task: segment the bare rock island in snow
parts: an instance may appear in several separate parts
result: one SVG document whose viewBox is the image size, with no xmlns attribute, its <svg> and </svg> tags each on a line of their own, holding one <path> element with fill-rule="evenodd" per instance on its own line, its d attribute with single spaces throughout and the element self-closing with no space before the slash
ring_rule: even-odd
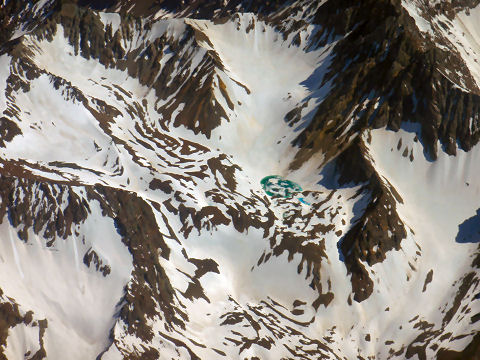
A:
<svg viewBox="0 0 480 360">
<path fill-rule="evenodd" d="M 411 359 L 471 360 L 480 358 L 480 0 L 186 0 L 182 1 L 84 0 L 3 0 L 0 11 L 0 359 L 147 360 Z"/>
</svg>

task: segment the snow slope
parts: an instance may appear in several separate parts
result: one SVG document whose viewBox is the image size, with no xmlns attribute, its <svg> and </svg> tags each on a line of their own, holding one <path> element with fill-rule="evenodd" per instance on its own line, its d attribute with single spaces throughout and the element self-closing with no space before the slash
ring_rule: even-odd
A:
<svg viewBox="0 0 480 360">
<path fill-rule="evenodd" d="M 34 33 L 22 35 L 21 45 L 28 49 L 23 55 L 0 55 L 0 106 L 15 133 L 0 149 L 2 205 L 0 232 L 0 292 L 19 305 L 23 317 L 29 311 L 48 322 L 43 335 L 28 321 L 8 327 L 8 339 L 0 348 L 8 359 L 44 348 L 47 358 L 110 359 L 185 359 L 378 358 L 434 358 L 440 349 L 463 350 L 478 332 L 473 317 L 480 312 L 478 269 L 472 265 L 479 247 L 474 233 L 469 232 L 479 205 L 478 145 L 468 152 L 458 149 L 456 157 L 440 152 L 436 162 L 426 159 L 419 126 L 404 122 L 398 133 L 384 128 L 359 132 L 359 142 L 365 149 L 364 157 L 381 180 L 380 189 L 401 195 L 378 216 L 397 216 L 408 234 L 399 247 L 386 251 L 384 260 L 371 264 L 360 261 L 374 285 L 371 295 L 361 301 L 353 301 L 353 277 L 340 247 L 348 233 L 360 223 L 376 199 L 368 181 L 341 183 L 335 163 L 341 155 L 322 168 L 323 153 L 317 153 L 295 171 L 289 167 L 299 149 L 291 143 L 314 119 L 315 110 L 326 98 L 335 81 L 322 82 L 336 57 L 334 50 L 341 37 L 327 36 L 330 40 L 312 50 L 312 40 L 319 27 L 309 25 L 284 37 L 274 25 L 249 12 L 222 21 L 168 18 L 130 21 L 116 14 L 92 12 L 100 33 L 76 44 L 67 38 L 76 30 L 59 23 L 49 39 Z M 261 178 L 276 174 L 300 184 L 304 191 L 291 198 L 270 197 L 261 189 Z M 107 28 L 112 30 L 106 49 L 117 35 L 121 56 L 106 60 L 81 55 L 86 48 L 93 51 L 95 38 L 108 39 Z M 288 124 L 287 113 L 300 108 L 300 123 Z M 198 98 L 207 99 L 185 117 L 183 112 Z M 476 29 L 461 15 L 462 22 L 471 33 Z M 363 251 L 377 253 L 381 243 Z M 204 123 L 217 125 L 205 131 Z M 298 34 L 299 46 L 292 43 Z"/>
</svg>

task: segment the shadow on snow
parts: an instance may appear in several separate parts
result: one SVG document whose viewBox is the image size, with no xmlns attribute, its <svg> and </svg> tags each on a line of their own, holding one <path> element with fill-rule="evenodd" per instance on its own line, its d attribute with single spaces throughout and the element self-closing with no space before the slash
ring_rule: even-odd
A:
<svg viewBox="0 0 480 360">
<path fill-rule="evenodd" d="M 478 209 L 475 215 L 467 219 L 457 227 L 459 228 L 455 241 L 458 243 L 480 243 L 480 209 Z"/>
</svg>

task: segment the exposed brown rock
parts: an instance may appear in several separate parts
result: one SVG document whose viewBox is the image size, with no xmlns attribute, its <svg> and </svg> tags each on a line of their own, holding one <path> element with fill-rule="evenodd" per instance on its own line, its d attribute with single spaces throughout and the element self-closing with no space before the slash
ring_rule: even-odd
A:
<svg viewBox="0 0 480 360">
<path fill-rule="evenodd" d="M 44 346 L 44 342 L 43 338 L 45 333 L 45 329 L 48 327 L 48 323 L 46 319 L 35 321 L 32 323 L 33 316 L 34 316 L 32 311 L 28 311 L 22 316 L 19 305 L 12 299 L 4 295 L 2 290 L 0 288 L 0 360 L 8 360 L 4 353 L 5 347 L 8 342 L 8 333 L 11 328 L 24 325 L 27 326 L 38 327 L 38 338 L 40 349 L 35 352 L 29 359 L 37 360 L 46 359 L 46 352 Z"/>
<path fill-rule="evenodd" d="M 365 207 L 358 216 L 356 221 L 347 233 L 342 237 L 340 249 L 344 257 L 347 268 L 352 275 L 352 286 L 355 300 L 360 302 L 369 297 L 373 290 L 373 283 L 367 271 L 360 261 L 364 261 L 371 265 L 384 261 L 387 251 L 400 250 L 402 241 L 407 235 L 404 225 L 396 211 L 396 202 L 403 202 L 395 189 L 381 178 L 368 158 L 367 147 L 358 137 L 335 161 L 340 176 L 339 184 L 351 183 L 364 184 L 358 195 L 368 199 Z"/>
<path fill-rule="evenodd" d="M 430 270 L 427 274 L 423 288 L 422 292 L 425 292 L 427 288 L 427 286 L 433 279 L 433 270 Z"/>
<path fill-rule="evenodd" d="M 448 154 L 455 154 L 457 140 L 463 149 L 468 150 L 480 140 L 478 119 L 474 115 L 479 108 L 480 98 L 472 77 L 458 54 L 440 50 L 435 43 L 426 42 L 416 28 L 413 21 L 397 0 L 368 1 L 358 2 L 347 0 L 336 2 L 330 1 L 320 8 L 315 21 L 324 27 L 317 36 L 333 31 L 342 35 L 348 33 L 348 37 L 334 46 L 335 61 L 322 81 L 324 83 L 335 76 L 335 84 L 327 97 L 319 106 L 312 122 L 297 138 L 294 143 L 302 147 L 291 167 L 296 169 L 315 152 L 320 151 L 326 154 L 325 163 L 340 153 L 347 145 L 352 135 L 366 128 L 378 128 L 386 126 L 393 130 L 398 130 L 406 120 L 416 122 L 421 126 L 421 133 L 417 134 L 421 139 L 427 155 L 435 160 L 437 152 L 436 143 L 439 139 Z M 472 92 L 466 92 L 442 75 L 443 69 L 456 67 L 456 71 L 469 86 Z M 328 14 L 337 12 L 344 14 L 340 20 Z M 367 100 L 366 109 L 357 107 Z M 468 119 L 475 118 L 471 130 Z M 350 129 L 345 133 L 345 126 L 351 123 Z"/>
</svg>

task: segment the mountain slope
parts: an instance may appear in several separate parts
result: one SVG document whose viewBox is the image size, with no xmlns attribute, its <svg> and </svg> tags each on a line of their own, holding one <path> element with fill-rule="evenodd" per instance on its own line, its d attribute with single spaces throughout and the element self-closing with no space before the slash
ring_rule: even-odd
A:
<svg viewBox="0 0 480 360">
<path fill-rule="evenodd" d="M 474 358 L 478 355 L 479 285 L 479 250 L 478 109 L 479 99 L 474 55 L 477 3 L 464 2 L 445 9 L 433 2 L 332 1 L 273 1 L 130 2 L 46 1 L 20 8 L 11 1 L 1 5 L 0 17 L 12 19 L 2 25 L 0 68 L 0 152 L 0 271 L 0 358 L 59 359 L 68 354 L 70 359 L 389 359 Z"/>
</svg>

